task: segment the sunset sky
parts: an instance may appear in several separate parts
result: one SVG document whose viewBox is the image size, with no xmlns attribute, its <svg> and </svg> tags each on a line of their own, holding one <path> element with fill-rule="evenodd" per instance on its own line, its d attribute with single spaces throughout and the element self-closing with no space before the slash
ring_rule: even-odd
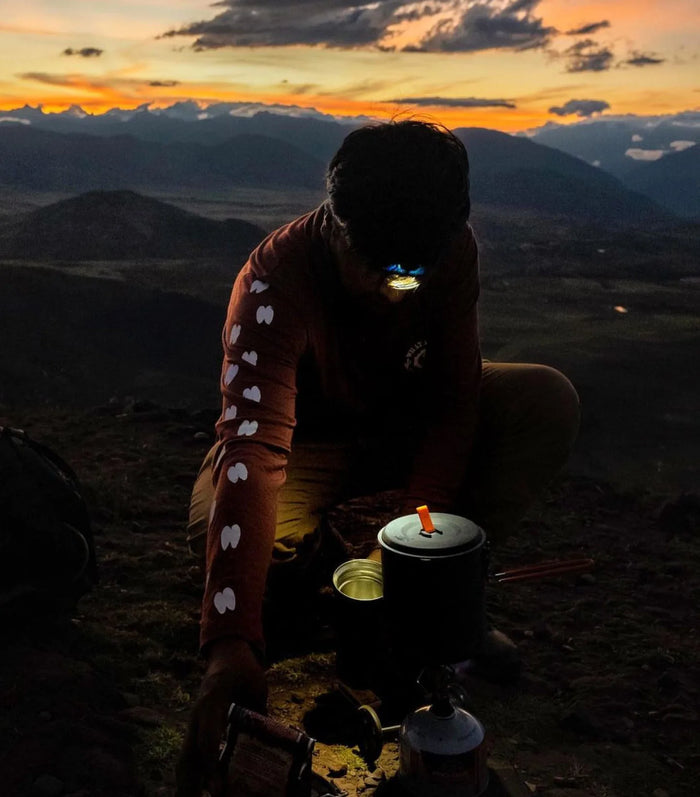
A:
<svg viewBox="0 0 700 797">
<path fill-rule="evenodd" d="M 223 0 L 213 3 L 196 0 L 0 0 L 0 109 L 42 104 L 46 110 L 60 110 L 76 103 L 91 113 L 149 103 L 162 106 L 182 100 L 248 102 L 308 107 L 330 114 L 385 117 L 404 111 L 427 114 L 451 126 L 478 125 L 514 132 L 553 121 L 576 121 L 592 113 L 656 115 L 697 109 L 700 104 L 699 8 L 697 0 L 431 0 L 425 2 L 334 0 Z"/>
</svg>

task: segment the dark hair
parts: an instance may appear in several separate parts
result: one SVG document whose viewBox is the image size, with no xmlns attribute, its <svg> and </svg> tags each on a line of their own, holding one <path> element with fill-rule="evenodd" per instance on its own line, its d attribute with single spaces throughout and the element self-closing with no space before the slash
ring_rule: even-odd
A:
<svg viewBox="0 0 700 797">
<path fill-rule="evenodd" d="M 439 256 L 459 228 L 465 224 L 469 214 L 469 164 L 465 147 L 455 135 L 439 124 L 414 120 L 404 120 L 361 127 L 348 135 L 328 167 L 326 181 L 330 209 L 350 248 L 367 259 L 370 265 L 378 268 L 395 262 L 429 267 Z"/>
</svg>

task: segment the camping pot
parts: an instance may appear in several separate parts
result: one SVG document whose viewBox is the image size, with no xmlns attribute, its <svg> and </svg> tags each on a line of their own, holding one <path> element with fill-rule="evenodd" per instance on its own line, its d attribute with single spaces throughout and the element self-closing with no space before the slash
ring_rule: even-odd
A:
<svg viewBox="0 0 700 797">
<path fill-rule="evenodd" d="M 445 697 L 440 697 L 432 705 L 422 707 L 408 715 L 404 720 L 399 731 L 399 779 L 406 794 L 436 797 L 477 797 L 485 792 L 488 785 L 487 746 L 485 729 L 478 719 Z"/>
<path fill-rule="evenodd" d="M 429 513 L 421 506 L 422 514 L 406 515 L 393 520 L 380 530 L 378 537 L 382 557 L 385 619 L 392 655 L 396 661 L 418 670 L 427 665 L 457 663 L 473 656 L 485 632 L 484 590 L 488 564 L 488 548 L 484 531 L 472 521 L 456 515 L 444 513 Z"/>
</svg>

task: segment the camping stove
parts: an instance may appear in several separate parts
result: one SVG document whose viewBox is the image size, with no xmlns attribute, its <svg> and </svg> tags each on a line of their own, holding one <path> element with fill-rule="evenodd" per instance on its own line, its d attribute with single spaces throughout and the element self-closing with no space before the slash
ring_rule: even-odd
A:
<svg viewBox="0 0 700 797">
<path fill-rule="evenodd" d="M 385 740 L 398 740 L 400 764 L 393 791 L 402 797 L 478 797 L 485 794 L 490 779 L 487 761 L 489 747 L 485 730 L 480 721 L 466 709 L 467 693 L 456 679 L 453 668 L 442 666 L 424 669 L 418 683 L 429 702 L 407 713 L 399 725 L 382 726 L 380 718 L 381 704 L 361 704 L 356 711 L 356 723 L 359 749 L 369 768 L 373 769 L 381 753 Z"/>
</svg>

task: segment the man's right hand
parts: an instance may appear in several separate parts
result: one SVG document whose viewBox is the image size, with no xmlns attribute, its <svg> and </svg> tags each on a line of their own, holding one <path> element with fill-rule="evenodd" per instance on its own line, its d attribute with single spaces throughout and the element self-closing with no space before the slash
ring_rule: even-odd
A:
<svg viewBox="0 0 700 797">
<path fill-rule="evenodd" d="M 225 729 L 228 709 L 232 701 L 262 714 L 266 711 L 267 688 L 264 670 L 254 652 L 246 641 L 236 638 L 229 637 L 214 641 L 209 650 L 207 669 L 201 685 L 199 696 L 194 706 L 185 738 L 176 767 L 176 797 L 199 797 L 205 787 L 215 797 L 222 794 L 224 784 L 218 768 L 219 745 Z"/>
</svg>

